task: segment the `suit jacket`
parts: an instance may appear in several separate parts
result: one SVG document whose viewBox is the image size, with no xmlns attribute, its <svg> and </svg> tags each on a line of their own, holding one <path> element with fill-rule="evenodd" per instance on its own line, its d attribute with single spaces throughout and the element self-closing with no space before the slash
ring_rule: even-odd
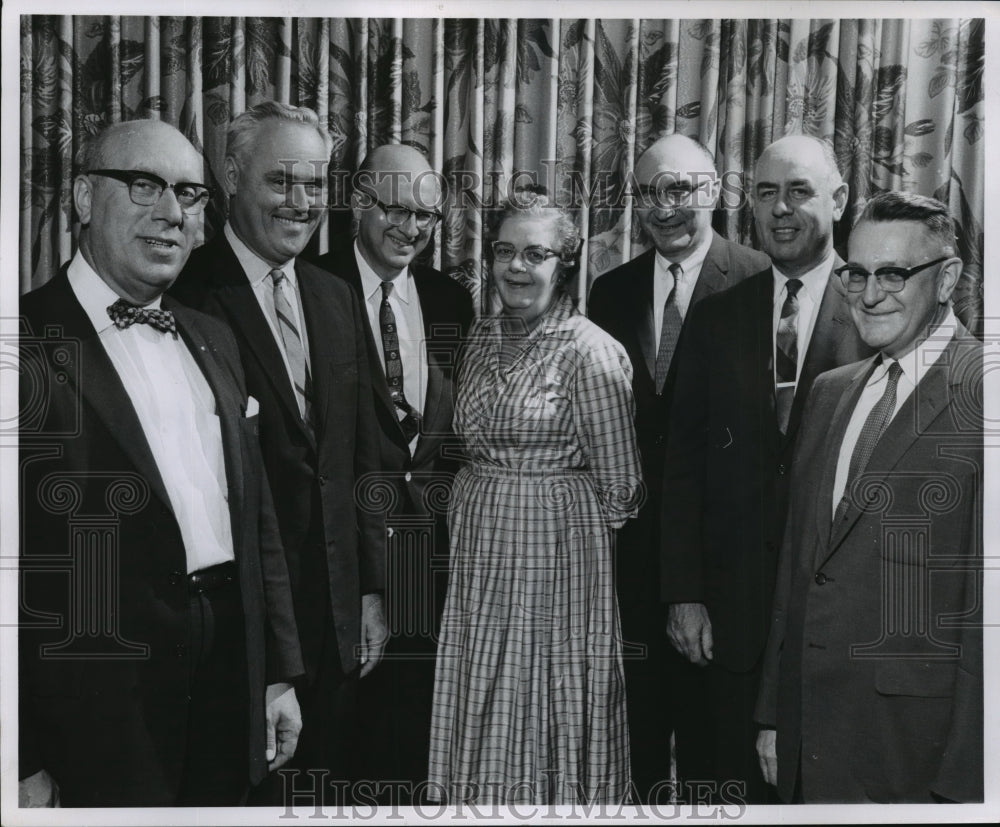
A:
<svg viewBox="0 0 1000 827">
<path fill-rule="evenodd" d="M 222 233 L 194 252 L 171 291 L 179 300 L 224 319 L 235 333 L 250 392 L 261 402 L 261 443 L 289 569 L 308 679 L 315 677 L 331 631 L 335 631 L 340 667 L 347 674 L 356 667 L 360 641 L 361 595 L 384 589 L 385 526 L 381 513 L 356 501 L 356 487 L 379 468 L 372 396 L 361 309 L 344 285 L 299 257 L 295 264 L 309 348 L 313 396 L 313 429 L 304 424 L 277 344 L 234 250 Z"/>
<path fill-rule="evenodd" d="M 185 548 L 164 485 L 133 405 L 94 328 L 74 294 L 64 269 L 51 281 L 21 299 L 21 399 L 32 400 L 21 419 L 22 593 L 20 648 L 20 776 L 25 777 L 44 768 L 60 783 L 64 803 L 87 805 L 169 805 L 175 800 L 185 757 L 188 682 L 192 653 L 187 650 L 189 617 Z M 221 427 L 234 548 L 245 620 L 250 720 L 249 783 L 265 777 L 265 683 L 296 678 L 302 669 L 288 578 L 257 438 L 258 417 L 246 417 L 247 392 L 232 334 L 215 320 L 163 298 L 163 307 L 174 311 L 178 330 L 213 391 Z"/>
<path fill-rule="evenodd" d="M 472 298 L 463 285 L 431 268 L 412 264 L 411 269 L 423 318 L 428 368 L 427 388 L 420 435 L 412 456 L 389 393 L 373 331 L 366 312 L 362 312 L 367 333 L 367 348 L 379 433 L 381 482 L 392 485 L 395 514 L 416 514 L 444 519 L 447 497 L 441 494 L 449 489 L 459 454 L 459 444 L 452 431 L 455 371 L 460 347 L 473 321 Z M 361 304 L 365 300 L 352 242 L 318 258 L 317 265 L 333 274 L 352 289 Z M 437 530 L 436 536 L 446 542 L 447 535 Z"/>
<path fill-rule="evenodd" d="M 758 662 L 766 642 L 777 559 L 786 509 L 792 448 L 803 421 L 803 403 L 818 373 L 858 359 L 869 352 L 858 337 L 834 275 L 830 275 L 800 372 L 786 435 L 780 434 L 775 411 L 773 367 L 773 275 L 770 267 L 726 291 L 706 299 L 692 311 L 678 347 L 678 370 L 664 472 L 662 504 L 662 599 L 668 603 L 697 602 L 706 604 L 713 627 L 714 662 L 736 672 L 748 671 Z"/>
<path fill-rule="evenodd" d="M 831 528 L 832 498 L 837 460 L 847 425 L 872 369 L 872 359 L 820 375 L 809 398 L 804 416 L 825 426 L 804 431 L 792 471 L 792 496 L 757 712 L 759 722 L 777 727 L 778 791 L 787 802 L 800 778 L 805 802 L 930 801 L 936 796 L 958 802 L 983 800 L 982 586 L 976 570 L 982 563 L 982 345 L 961 329 L 900 409 L 876 445 L 844 518 Z"/>
<path fill-rule="evenodd" d="M 592 286 L 588 309 L 589 317 L 623 344 L 633 365 L 633 392 L 636 402 L 636 430 L 647 494 L 639 519 L 628 523 L 623 532 L 619 595 L 624 607 L 636 600 L 659 606 L 659 546 L 657 542 L 660 493 L 671 400 L 674 394 L 678 359 L 675 352 L 662 393 L 657 395 L 654 378 L 656 350 L 653 309 L 653 285 L 655 250 L 651 249 L 625 264 L 599 277 Z M 706 297 L 730 287 L 770 264 L 769 259 L 762 253 L 724 239 L 713 231 L 713 239 L 692 294 L 688 314 Z"/>
</svg>

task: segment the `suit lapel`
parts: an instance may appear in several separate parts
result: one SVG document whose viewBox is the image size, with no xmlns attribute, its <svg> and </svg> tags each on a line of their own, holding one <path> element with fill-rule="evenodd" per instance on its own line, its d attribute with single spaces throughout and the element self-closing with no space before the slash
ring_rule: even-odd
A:
<svg viewBox="0 0 1000 827">
<path fill-rule="evenodd" d="M 276 394 L 312 445 L 316 444 L 313 435 L 301 419 L 297 402 L 277 343 L 240 263 L 223 234 L 217 237 L 217 266 L 213 268 L 213 279 L 218 301 L 230 325 L 241 333 L 275 390 Z"/>
<path fill-rule="evenodd" d="M 817 375 L 838 365 L 836 355 L 845 334 L 852 326 L 847 306 L 836 287 L 832 271 L 844 263 L 836 257 L 823 295 L 800 373 L 785 438 L 785 444 L 793 444 L 808 393 Z"/>
<path fill-rule="evenodd" d="M 322 334 L 333 319 L 341 315 L 333 305 L 329 294 L 324 288 L 322 272 L 301 260 L 295 265 L 309 345 L 313 395 L 313 419 L 318 433 L 327 419 L 327 414 L 332 394 L 331 377 L 327 368 L 331 363 L 332 354 L 328 352 L 331 338 Z M 308 433 L 308 429 L 303 428 L 304 432 Z"/>
<path fill-rule="evenodd" d="M 721 238 L 713 230 L 713 239 L 692 292 L 689 309 L 707 296 L 724 289 L 728 286 L 728 273 L 730 266 L 729 254 Z"/>
<path fill-rule="evenodd" d="M 88 402 L 111 436 L 145 479 L 154 493 L 168 509 L 172 509 L 166 489 L 131 399 L 89 319 L 73 293 L 63 268 L 53 281 L 53 305 L 51 309 L 53 322 L 63 322 L 65 337 L 80 340 L 80 394 Z M 62 366 L 59 372 L 66 372 Z"/>
<path fill-rule="evenodd" d="M 653 307 L 654 285 L 655 251 L 651 250 L 638 258 L 632 276 L 637 280 L 634 286 L 626 289 L 626 293 L 634 304 L 631 313 L 627 314 L 630 324 L 637 324 L 636 334 L 640 351 L 651 381 L 655 378 L 656 350 L 655 316 Z"/>
<path fill-rule="evenodd" d="M 244 469 L 238 418 L 241 414 L 244 399 L 232 379 L 226 375 L 214 354 L 216 349 L 212 341 L 194 321 L 190 311 L 167 297 L 163 300 L 175 314 L 178 332 L 188 347 L 212 391 L 216 402 L 216 413 L 219 419 L 227 479 L 228 501 L 235 550 L 242 547 L 242 505 L 244 501 Z"/>
<path fill-rule="evenodd" d="M 443 397 L 445 390 L 445 370 L 454 366 L 442 364 L 443 354 L 435 344 L 435 331 L 441 329 L 441 325 L 448 324 L 449 320 L 439 318 L 438 314 L 443 308 L 439 297 L 435 296 L 432 287 L 417 269 L 413 273 L 424 329 L 424 347 L 428 372 L 426 394 L 423 415 L 423 430 L 430 434 L 444 433 L 448 429 L 451 417 L 451 412 Z M 421 450 L 428 444 L 422 435 L 418 441 L 414 454 L 415 461 L 421 456 Z"/>
</svg>

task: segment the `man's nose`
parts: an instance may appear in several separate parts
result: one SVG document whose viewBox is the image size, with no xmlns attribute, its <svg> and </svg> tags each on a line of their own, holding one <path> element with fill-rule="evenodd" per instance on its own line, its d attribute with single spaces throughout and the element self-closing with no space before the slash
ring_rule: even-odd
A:
<svg viewBox="0 0 1000 827">
<path fill-rule="evenodd" d="M 305 210 L 309 208 L 310 204 L 310 200 L 306 192 L 304 183 L 295 183 L 289 188 L 286 201 L 287 205 L 297 210 Z"/>
<path fill-rule="evenodd" d="M 185 215 L 178 201 L 175 193 L 172 187 L 165 187 L 153 209 L 153 217 L 165 221 L 171 225 L 178 226 L 183 223 Z"/>
<path fill-rule="evenodd" d="M 776 216 L 781 216 L 789 214 L 791 210 L 788 205 L 785 195 L 779 192 L 775 197 L 775 199 L 772 205 L 772 214 Z"/>
<path fill-rule="evenodd" d="M 885 296 L 885 292 L 879 284 L 876 275 L 872 273 L 868 275 L 862 297 L 863 302 L 869 306 L 873 306 L 882 300 Z"/>
</svg>

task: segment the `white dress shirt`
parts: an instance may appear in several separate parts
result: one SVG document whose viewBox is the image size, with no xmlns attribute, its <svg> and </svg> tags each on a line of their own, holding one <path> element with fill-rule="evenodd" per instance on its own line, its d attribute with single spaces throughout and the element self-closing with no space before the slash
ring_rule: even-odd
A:
<svg viewBox="0 0 1000 827">
<path fill-rule="evenodd" d="M 680 278 L 675 286 L 675 278 L 669 268 L 675 263 L 662 256 L 658 251 L 655 253 L 653 301 L 655 344 L 658 353 L 663 320 L 665 301 L 676 286 L 675 304 L 682 320 L 685 319 L 698 278 L 714 236 L 710 232 L 706 240 L 681 262 L 676 262 L 681 268 Z"/>
<path fill-rule="evenodd" d="M 181 336 L 162 332 L 139 322 L 121 331 L 111 320 L 106 309 L 120 298 L 96 273 L 79 252 L 68 267 L 69 284 L 94 327 L 131 400 L 163 482 L 180 530 L 186 555 L 188 572 L 234 560 L 231 520 L 227 499 L 227 481 L 220 425 L 213 391 Z M 145 306 L 159 309 L 160 297 Z"/>
<path fill-rule="evenodd" d="M 796 380 L 800 375 L 820 306 L 832 271 L 835 254 L 833 249 L 821 263 L 798 278 L 804 283 L 797 295 L 799 307 L 796 323 L 798 354 Z M 785 276 L 776 266 L 772 265 L 774 280 L 772 331 L 772 354 L 777 346 L 777 333 L 780 320 L 782 307 L 787 296 L 787 282 L 790 277 Z"/>
<path fill-rule="evenodd" d="M 870 412 L 882 397 L 886 389 L 889 369 L 894 360 L 883 355 L 881 363 L 875 369 L 862 392 L 848 425 L 839 452 L 833 492 L 831 518 L 835 517 L 837 508 L 847 485 L 851 459 L 856 445 Z M 902 371 L 898 380 L 895 405 L 890 422 L 913 392 L 930 367 L 936 363 L 953 338 L 957 328 L 957 321 L 950 306 L 944 320 L 931 331 L 928 336 L 898 360 Z"/>
<path fill-rule="evenodd" d="M 405 268 L 392 278 L 393 288 L 389 296 L 389 303 L 395 317 L 403 375 L 403 391 L 409 405 L 418 412 L 424 412 L 427 387 L 427 359 L 423 320 L 416 286 L 409 268 Z M 363 296 L 369 322 L 378 353 L 383 375 L 385 370 L 385 357 L 379 317 L 383 296 L 381 286 L 383 280 L 372 269 L 362 255 L 355 240 L 354 251 L 361 278 Z M 418 437 L 410 442 L 411 452 L 415 447 Z"/>
<path fill-rule="evenodd" d="M 240 263 L 268 324 L 281 356 L 291 386 L 294 387 L 294 378 L 289 365 L 284 343 L 278 324 L 274 301 L 274 288 L 270 273 L 272 269 L 280 269 L 284 272 L 285 276 L 280 288 L 289 302 L 294 318 L 293 320 L 299 332 L 305 358 L 307 371 L 311 374 L 310 356 L 308 340 L 308 332 L 305 327 L 300 293 L 297 282 L 294 258 L 276 268 L 260 258 L 240 240 L 227 222 L 224 227 L 224 233 Z"/>
</svg>

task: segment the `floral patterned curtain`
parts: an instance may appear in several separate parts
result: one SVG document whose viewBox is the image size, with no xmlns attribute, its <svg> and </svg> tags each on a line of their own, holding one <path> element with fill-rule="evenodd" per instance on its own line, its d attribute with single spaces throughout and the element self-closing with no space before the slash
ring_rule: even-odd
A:
<svg viewBox="0 0 1000 827">
<path fill-rule="evenodd" d="M 429 256 L 479 292 L 484 223 L 509 188 L 534 183 L 579 211 L 585 240 L 581 301 L 594 277 L 638 254 L 647 243 L 632 215 L 627 185 L 637 157 L 654 138 L 674 131 L 698 138 L 712 150 L 724 179 L 725 207 L 717 213 L 716 228 L 730 238 L 753 244 L 752 219 L 742 194 L 743 178 L 765 145 L 782 135 L 803 133 L 831 139 L 851 194 L 850 206 L 838 229 L 838 247 L 867 198 L 885 189 L 907 189 L 947 201 L 959 226 L 959 242 L 966 269 L 959 300 L 966 318 L 981 299 L 984 183 L 984 20 L 668 20 L 410 19 L 25 16 L 21 21 L 21 140 L 22 156 L 20 275 L 22 290 L 46 281 L 74 251 L 71 203 L 72 161 L 84 135 L 118 120 L 155 116 L 178 126 L 205 154 L 209 180 L 221 175 L 227 121 L 248 107 L 268 97 L 315 108 L 335 136 L 333 168 L 350 174 L 372 146 L 397 140 L 419 147 L 449 182 L 449 209 Z M 335 178 L 329 217 L 312 243 L 324 251 L 331 237 L 350 230 L 345 198 Z M 222 222 L 221 203 L 205 216 L 209 234 Z"/>
</svg>

